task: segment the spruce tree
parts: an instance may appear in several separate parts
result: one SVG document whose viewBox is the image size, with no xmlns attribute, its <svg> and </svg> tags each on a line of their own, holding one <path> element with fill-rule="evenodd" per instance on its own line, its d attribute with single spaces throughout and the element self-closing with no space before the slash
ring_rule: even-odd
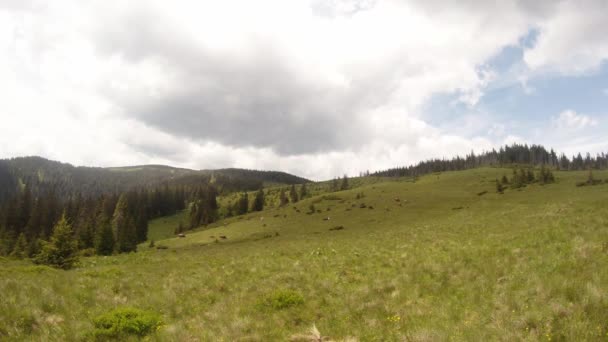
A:
<svg viewBox="0 0 608 342">
<path fill-rule="evenodd" d="M 498 193 L 502 194 L 504 191 L 504 189 L 502 184 L 497 178 L 496 181 L 496 189 L 497 193 Z"/>
<path fill-rule="evenodd" d="M 298 194 L 297 192 L 294 184 L 292 184 L 290 191 L 290 199 L 292 203 L 297 203 L 299 200 Z"/>
<path fill-rule="evenodd" d="M 264 193 L 263 189 L 259 189 L 259 191 L 257 192 L 252 205 L 252 210 L 255 211 L 262 211 L 264 207 Z"/>
<path fill-rule="evenodd" d="M 113 230 L 116 237 L 116 249 L 119 253 L 135 251 L 137 247 L 137 240 L 135 223 L 133 217 L 130 215 L 127 194 L 122 194 L 119 198 L 114 213 L 112 221 Z"/>
<path fill-rule="evenodd" d="M 248 212 L 249 206 L 249 200 L 248 195 L 246 192 L 242 194 L 238 202 L 238 214 L 241 215 L 245 214 Z"/>
<path fill-rule="evenodd" d="M 342 182 L 340 188 L 340 190 L 347 190 L 349 188 L 348 179 L 347 175 L 345 174 L 343 177 Z"/>
<path fill-rule="evenodd" d="M 24 233 L 20 233 L 18 238 L 10 255 L 12 257 L 19 258 L 19 259 L 23 258 L 27 256 L 27 252 L 28 244 Z"/>
<path fill-rule="evenodd" d="M 282 207 L 288 204 L 289 202 L 289 201 L 285 192 L 285 189 L 281 189 L 280 192 L 279 201 L 280 199 L 280 206 Z"/>
<path fill-rule="evenodd" d="M 304 199 L 307 195 L 308 197 L 308 192 L 307 188 L 306 183 L 303 183 L 300 190 L 300 199 Z"/>
<path fill-rule="evenodd" d="M 77 243 L 73 236 L 72 228 L 64 213 L 58 222 L 54 227 L 52 235 L 49 242 L 44 242 L 41 251 L 34 260 L 36 263 L 49 265 L 57 268 L 66 269 L 66 270 L 72 268 L 78 260 L 77 253 Z"/>
<path fill-rule="evenodd" d="M 338 179 L 336 178 L 335 177 L 332 181 L 331 185 L 330 186 L 330 191 L 335 192 L 336 190 L 337 192 L 339 188 L 338 185 Z"/>
<path fill-rule="evenodd" d="M 503 175 L 502 180 L 501 178 L 501 183 L 504 185 L 509 184 L 509 183 L 508 179 L 506 175 Z"/>
<path fill-rule="evenodd" d="M 98 255 L 111 255 L 115 248 L 115 240 L 110 219 L 106 214 L 105 210 L 101 209 L 97 217 L 96 223 L 95 242 L 95 250 Z"/>
</svg>

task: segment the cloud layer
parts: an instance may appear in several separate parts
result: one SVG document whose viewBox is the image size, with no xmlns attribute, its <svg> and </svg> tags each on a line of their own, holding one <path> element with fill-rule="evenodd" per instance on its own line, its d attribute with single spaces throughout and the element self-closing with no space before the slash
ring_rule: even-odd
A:
<svg viewBox="0 0 608 342">
<path fill-rule="evenodd" d="M 240 167 L 280 169 L 317 179 L 404 164 L 421 159 L 490 148 L 519 133 L 506 131 L 508 126 L 487 118 L 471 119 L 484 127 L 473 131 L 429 125 L 425 105 L 436 94 L 451 94 L 472 112 L 488 86 L 503 76 L 487 64 L 509 46 L 521 46 L 521 38 L 538 31 L 534 43 L 524 47 L 522 78 L 533 78 L 547 73 L 580 74 L 594 72 L 608 56 L 608 41 L 601 36 L 608 28 L 601 14 L 606 12 L 605 1 L 549 2 L 508 1 L 490 5 L 481 1 L 467 1 L 449 6 L 442 2 L 348 0 L 287 2 L 278 0 L 246 1 L 241 0 L 213 1 L 46 2 L 14 0 L 0 4 L 0 90 L 4 94 L 0 140 L 0 156 L 38 154 L 79 164 L 110 165 L 156 162 L 199 168 Z M 563 112 L 556 121 L 576 124 L 582 128 L 593 126 L 574 112 Z"/>
</svg>

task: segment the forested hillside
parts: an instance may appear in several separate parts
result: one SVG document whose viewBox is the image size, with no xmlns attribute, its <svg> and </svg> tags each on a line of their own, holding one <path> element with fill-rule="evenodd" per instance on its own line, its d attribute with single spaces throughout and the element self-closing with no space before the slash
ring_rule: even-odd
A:
<svg viewBox="0 0 608 342">
<path fill-rule="evenodd" d="M 580 153 L 569 158 L 562 152 L 559 156 L 553 149 L 549 150 L 540 145 L 514 144 L 501 147 L 498 151 L 494 150 L 476 155 L 473 151 L 464 157 L 459 156 L 449 159 L 433 159 L 422 161 L 415 165 L 400 167 L 374 172 L 373 175 L 378 176 L 400 177 L 401 176 L 418 176 L 434 172 L 463 170 L 487 166 L 507 166 L 516 164 L 521 165 L 539 166 L 544 165 L 554 169 L 566 171 L 571 170 L 604 169 L 608 169 L 608 155 L 604 153 L 592 157 L 590 153 L 586 153 L 584 158 Z"/>
<path fill-rule="evenodd" d="M 90 196 L 112 193 L 118 193 L 141 187 L 153 188 L 166 183 L 171 186 L 197 186 L 198 184 L 212 182 L 220 191 L 255 190 L 267 183 L 297 184 L 309 181 L 303 178 L 282 172 L 272 171 L 261 171 L 238 169 L 212 170 L 204 170 L 200 171 L 159 165 L 151 165 L 109 168 L 89 167 L 78 167 L 68 164 L 49 160 L 39 157 L 22 157 L 4 160 L 0 160 L 0 202 L 24 190 L 26 183 L 34 196 L 47 193 L 52 190 L 56 196 L 64 200 L 75 195 Z"/>
</svg>

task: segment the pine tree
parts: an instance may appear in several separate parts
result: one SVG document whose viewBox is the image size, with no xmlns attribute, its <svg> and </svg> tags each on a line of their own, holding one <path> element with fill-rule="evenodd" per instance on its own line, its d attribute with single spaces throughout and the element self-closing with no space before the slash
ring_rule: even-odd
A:
<svg viewBox="0 0 608 342">
<path fill-rule="evenodd" d="M 306 183 L 303 183 L 300 190 L 300 199 L 303 199 L 308 196 L 308 192 L 307 188 Z"/>
<path fill-rule="evenodd" d="M 330 186 L 330 191 L 335 192 L 336 190 L 337 192 L 339 188 L 338 185 L 338 180 L 339 179 L 336 178 L 332 179 L 332 182 Z"/>
<path fill-rule="evenodd" d="M 292 203 L 296 203 L 300 200 L 299 199 L 298 195 L 296 191 L 295 185 L 292 184 L 290 191 L 290 199 Z"/>
<path fill-rule="evenodd" d="M 67 219 L 64 213 L 58 222 L 54 227 L 50 241 L 43 244 L 41 251 L 34 260 L 36 263 L 49 265 L 57 268 L 66 269 L 72 268 L 78 260 L 77 253 L 77 243 L 73 236 L 72 228 Z"/>
<path fill-rule="evenodd" d="M 116 237 L 116 249 L 119 253 L 135 251 L 137 247 L 137 240 L 135 223 L 133 218 L 129 212 L 129 205 L 127 197 L 127 194 L 122 194 L 119 199 L 115 209 L 112 221 L 113 230 Z"/>
<path fill-rule="evenodd" d="M 340 190 L 347 190 L 349 187 L 348 178 L 346 174 L 343 177 L 342 182 L 340 188 Z"/>
<path fill-rule="evenodd" d="M 238 202 L 238 211 L 237 211 L 239 215 L 242 215 L 247 213 L 249 208 L 249 200 L 248 195 L 246 192 L 242 194 Z"/>
<path fill-rule="evenodd" d="M 510 184 L 509 183 L 508 179 L 506 175 L 503 175 L 502 180 L 501 178 L 501 183 L 504 185 Z"/>
<path fill-rule="evenodd" d="M 289 202 L 289 201 L 285 192 L 285 189 L 281 189 L 280 192 L 279 201 L 280 199 L 280 206 L 282 207 L 288 204 Z"/>
<path fill-rule="evenodd" d="M 27 256 L 27 252 L 28 244 L 24 233 L 20 233 L 18 238 L 10 255 L 12 257 L 19 258 L 19 259 L 23 258 Z"/>
<path fill-rule="evenodd" d="M 264 207 L 264 193 L 263 189 L 259 189 L 259 191 L 257 192 L 252 205 L 252 211 L 262 211 Z"/>
<path fill-rule="evenodd" d="M 502 184 L 497 178 L 496 181 L 496 189 L 497 193 L 498 193 L 502 194 L 504 191 L 504 189 Z"/>
<path fill-rule="evenodd" d="M 526 172 L 526 183 L 533 183 L 535 181 L 535 177 L 533 172 L 529 169 Z"/>
<path fill-rule="evenodd" d="M 98 255 L 111 255 L 115 248 L 115 240 L 110 219 L 106 214 L 105 210 L 101 209 L 97 217 L 96 223 L 95 242 L 95 250 Z"/>
</svg>

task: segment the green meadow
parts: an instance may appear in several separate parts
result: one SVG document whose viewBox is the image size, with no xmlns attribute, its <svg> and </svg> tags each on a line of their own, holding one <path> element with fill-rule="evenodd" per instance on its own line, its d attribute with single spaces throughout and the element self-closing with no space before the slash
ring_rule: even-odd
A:
<svg viewBox="0 0 608 342">
<path fill-rule="evenodd" d="M 159 320 L 143 339 L 151 341 L 316 341 L 321 337 L 337 341 L 603 341 L 608 339 L 608 184 L 578 187 L 574 184 L 586 180 L 586 172 L 554 172 L 558 182 L 544 186 L 537 184 L 497 194 L 494 179 L 511 175 L 511 169 L 485 168 L 471 170 L 427 175 L 416 180 L 405 178 L 364 178 L 351 180 L 351 190 L 328 193 L 312 188 L 312 197 L 284 207 L 269 206 L 263 211 L 222 220 L 210 226 L 187 232 L 185 238 L 174 237 L 173 231 L 181 219 L 187 222 L 187 212 L 151 221 L 149 237 L 155 240 L 155 248 L 142 243 L 136 253 L 105 257 L 81 257 L 79 267 L 65 271 L 10 259 L 0 259 L 0 341 L 80 341 L 106 338 L 97 334 L 99 318 L 115 309 L 138 309 Z M 596 171 L 595 178 L 608 179 L 608 172 Z"/>
</svg>

